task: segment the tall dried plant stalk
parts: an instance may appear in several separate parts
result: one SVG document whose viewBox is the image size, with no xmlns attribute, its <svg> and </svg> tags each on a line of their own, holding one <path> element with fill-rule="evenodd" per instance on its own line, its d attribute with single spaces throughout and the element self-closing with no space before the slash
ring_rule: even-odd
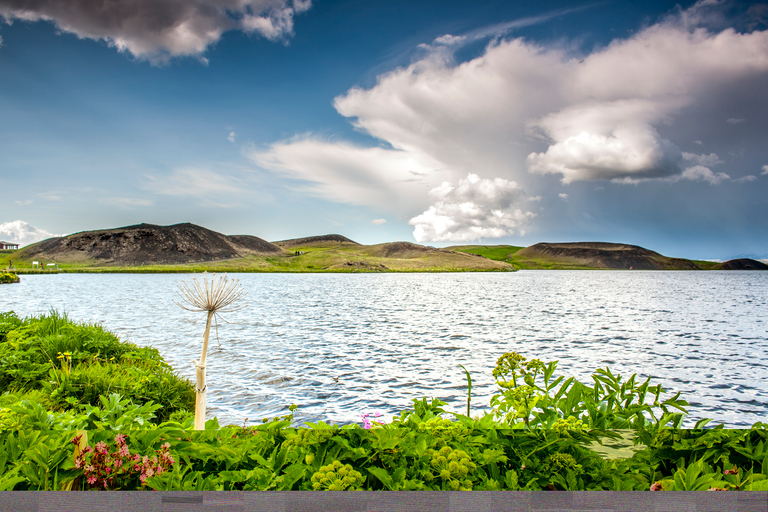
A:
<svg viewBox="0 0 768 512">
<path fill-rule="evenodd" d="M 207 389 L 206 382 L 206 362 L 210 330 L 213 318 L 219 313 L 237 311 L 245 308 L 247 304 L 236 304 L 247 295 L 238 279 L 228 279 L 226 274 L 220 275 L 213 273 L 209 282 L 208 273 L 204 271 L 202 281 L 196 276 L 192 276 L 189 282 L 182 282 L 178 287 L 178 294 L 181 300 L 180 302 L 173 301 L 185 310 L 196 312 L 207 312 L 207 320 L 204 334 L 201 358 L 194 361 L 196 368 L 196 384 L 195 388 L 196 396 L 194 429 L 199 430 L 205 429 L 205 418 Z"/>
</svg>

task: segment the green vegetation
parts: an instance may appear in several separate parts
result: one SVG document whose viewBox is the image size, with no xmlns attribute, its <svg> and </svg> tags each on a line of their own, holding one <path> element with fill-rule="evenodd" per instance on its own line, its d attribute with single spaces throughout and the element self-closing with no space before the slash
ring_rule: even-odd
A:
<svg viewBox="0 0 768 512">
<path fill-rule="evenodd" d="M 557 362 L 544 362 L 512 353 L 501 355 L 493 372 L 498 388 L 489 412 L 475 416 L 447 411 L 441 400 L 414 399 L 412 406 L 390 420 L 362 413 L 363 425 L 331 425 L 321 422 L 294 428 L 295 404 L 284 417 L 266 418 L 257 426 L 220 426 L 215 418 L 207 421 L 204 430 L 193 430 L 193 416 L 177 406 L 183 401 L 171 394 L 150 395 L 140 378 L 133 386 L 123 383 L 106 390 L 97 400 L 84 399 L 84 389 L 73 388 L 64 399 L 50 397 L 49 389 L 62 389 L 60 382 L 90 360 L 104 374 L 108 365 L 149 368 L 163 375 L 168 369 L 156 352 L 122 343 L 96 326 L 76 324 L 57 314 L 22 320 L 7 312 L 0 320 L 4 388 L 14 390 L 0 396 L 0 490 L 156 489 L 161 490 L 688 490 L 768 490 L 768 428 L 762 423 L 745 430 L 705 429 L 703 420 L 690 430 L 681 429 L 688 404 L 677 395 L 669 396 L 660 386 L 613 374 L 608 368 L 596 371 L 590 385 L 556 374 Z M 32 363 L 34 347 L 61 355 L 48 359 L 48 378 Z M 25 372 L 12 360 L 20 352 L 28 363 Z M 188 382 L 181 387 L 192 395 Z M 143 351 L 144 357 L 126 355 Z"/>
<path fill-rule="evenodd" d="M 466 246 L 453 246 L 448 248 L 448 249 L 460 252 L 479 255 L 492 260 L 499 261 L 510 262 L 513 260 L 514 254 L 525 247 L 502 245 L 486 246 L 468 245 Z"/>
<path fill-rule="evenodd" d="M 383 256 L 378 251 L 379 246 L 369 246 L 345 244 L 322 243 L 301 247 L 292 248 L 282 255 L 272 256 L 261 256 L 253 255 L 223 261 L 181 264 L 158 264 L 131 266 L 117 266 L 91 260 L 73 261 L 57 261 L 62 273 L 162 273 L 219 272 L 269 272 L 310 273 L 321 272 L 346 273 L 369 272 L 451 272 L 474 271 L 509 271 L 514 270 L 510 265 L 482 258 L 470 258 L 464 254 L 447 251 L 431 251 L 419 253 L 395 253 L 389 256 Z M 31 261 L 12 259 L 19 273 L 39 273 L 33 270 Z M 294 251 L 303 251 L 302 255 L 295 255 Z M 4 262 L 0 257 L 0 266 Z"/>
<path fill-rule="evenodd" d="M 518 269 L 545 269 L 550 270 L 555 269 L 559 270 L 564 269 L 576 270 L 595 269 L 596 267 L 587 266 L 567 260 L 558 260 L 547 258 L 520 257 L 517 253 L 526 247 L 503 245 L 487 246 L 471 245 L 464 246 L 454 246 L 447 248 L 455 251 L 478 255 L 496 261 L 502 261 L 511 265 Z"/>
<path fill-rule="evenodd" d="M 165 421 L 178 411 L 191 410 L 194 403 L 194 393 L 191 384 L 177 375 L 155 349 L 124 342 L 96 325 L 73 323 L 65 316 L 52 311 L 49 315 L 21 319 L 11 312 L 0 314 L 0 389 L 4 389 L 3 401 L 23 402 L 29 399 L 52 411 L 82 412 L 101 404 L 103 397 L 115 392 L 136 405 L 159 404 L 154 421 Z"/>
<path fill-rule="evenodd" d="M 19 278 L 16 274 L 12 272 L 0 271 L 0 284 L 19 283 Z"/>
</svg>

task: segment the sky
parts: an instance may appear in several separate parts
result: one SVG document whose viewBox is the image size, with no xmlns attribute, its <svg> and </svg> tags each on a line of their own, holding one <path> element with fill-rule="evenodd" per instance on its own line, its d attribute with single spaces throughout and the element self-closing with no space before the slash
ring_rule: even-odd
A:
<svg viewBox="0 0 768 512">
<path fill-rule="evenodd" d="M 227 234 L 250 234 L 272 241 L 336 232 L 366 245 L 403 240 L 439 247 L 462 244 L 526 246 L 538 242 L 604 241 L 639 245 L 669 256 L 701 259 L 768 258 L 768 3 L 723 0 L 667 1 L 345 0 L 37 0 L 0 0 L 0 239 L 25 245 L 51 236 L 144 223 L 165 225 L 190 222 Z"/>
</svg>

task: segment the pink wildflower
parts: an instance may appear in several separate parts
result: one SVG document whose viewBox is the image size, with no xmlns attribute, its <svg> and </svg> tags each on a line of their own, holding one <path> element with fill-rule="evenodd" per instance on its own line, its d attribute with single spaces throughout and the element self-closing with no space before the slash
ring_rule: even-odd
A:
<svg viewBox="0 0 768 512">
<path fill-rule="evenodd" d="M 107 449 L 106 442 L 105 444 L 102 440 L 95 445 L 95 450 L 99 453 L 105 454 L 108 452 Z"/>
<path fill-rule="evenodd" d="M 663 490 L 662 485 L 660 481 L 657 481 L 652 484 L 650 488 L 651 491 L 661 491 Z"/>
<path fill-rule="evenodd" d="M 725 469 L 724 474 L 729 475 L 737 475 L 739 471 L 738 467 L 735 467 L 730 470 L 726 470 Z"/>
<path fill-rule="evenodd" d="M 88 484 L 92 484 L 91 485 L 95 483 L 97 479 L 95 476 L 91 476 L 87 478 L 87 480 Z"/>
</svg>

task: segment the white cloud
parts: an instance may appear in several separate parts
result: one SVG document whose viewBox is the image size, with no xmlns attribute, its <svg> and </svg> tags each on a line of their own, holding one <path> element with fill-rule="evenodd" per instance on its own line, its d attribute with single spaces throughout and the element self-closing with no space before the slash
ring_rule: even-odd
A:
<svg viewBox="0 0 768 512">
<path fill-rule="evenodd" d="M 441 242 L 446 241 L 461 242 L 478 240 L 482 238 L 498 238 L 518 232 L 523 234 L 526 223 L 534 214 L 530 212 L 524 212 L 520 207 L 526 200 L 524 191 L 514 182 L 498 178 L 493 180 L 483 179 L 474 174 L 468 174 L 466 178 L 459 180 L 456 185 L 446 181 L 431 191 L 429 196 L 436 202 L 425 211 L 410 220 L 409 224 L 415 226 L 413 236 L 417 242 Z"/>
<path fill-rule="evenodd" d="M 429 190 L 441 181 L 440 169 L 441 164 L 416 151 L 391 150 L 380 148 L 364 148 L 341 142 L 329 142 L 306 136 L 291 141 L 273 144 L 267 152 L 252 151 L 250 156 L 260 167 L 305 182 L 296 188 L 333 201 L 351 204 L 372 206 L 381 211 L 401 213 L 416 213 L 423 204 L 423 199 Z"/>
<path fill-rule="evenodd" d="M 170 175 L 162 176 L 145 175 L 145 180 L 140 184 L 141 188 L 147 191 L 163 195 L 196 197 L 212 200 L 213 197 L 224 195 L 238 195 L 243 192 L 243 188 L 236 180 L 231 177 L 205 169 L 185 168 L 174 170 Z M 225 203 L 217 203 L 219 207 Z"/>
<path fill-rule="evenodd" d="M 670 178 L 675 181 L 682 179 L 694 181 L 706 181 L 712 185 L 716 185 L 731 178 L 728 174 L 721 172 L 715 173 L 708 168 L 700 165 L 696 165 L 691 167 L 686 168 L 681 175 Z"/>
<path fill-rule="evenodd" d="M 435 38 L 433 42 L 435 44 L 449 46 L 462 43 L 466 38 L 465 36 L 454 36 L 450 34 L 445 34 L 445 35 Z"/>
<path fill-rule="evenodd" d="M 0 223 L 0 239 L 7 242 L 13 242 L 17 243 L 22 247 L 48 238 L 66 236 L 62 234 L 53 234 L 43 229 L 37 228 L 22 220 Z"/>
<path fill-rule="evenodd" d="M 26 199 L 28 200 L 17 200 L 14 202 L 18 205 L 23 206 L 28 205 L 33 203 L 34 202 L 30 199 Z"/>
<path fill-rule="evenodd" d="M 126 51 L 137 57 L 163 61 L 175 56 L 200 56 L 228 30 L 238 29 L 250 33 L 257 33 L 271 40 L 277 40 L 293 35 L 293 15 L 308 10 L 312 1 L 296 0 L 149 0 L 115 1 L 72 0 L 64 2 L 59 0 L 4 0 L 0 6 L 0 15 L 8 20 L 51 21 L 62 31 L 75 34 L 79 37 L 104 41 L 122 51 Z"/>
<path fill-rule="evenodd" d="M 732 125 L 744 123 L 746 120 L 742 118 L 730 118 L 726 120 L 727 125 L 728 124 L 734 124 Z"/>
<path fill-rule="evenodd" d="M 764 165 L 762 167 L 762 171 L 764 171 L 760 174 L 767 175 L 768 175 L 768 165 Z"/>
<path fill-rule="evenodd" d="M 98 203 L 112 206 L 123 209 L 133 209 L 138 206 L 150 206 L 154 204 L 154 201 L 150 200 L 133 198 L 113 197 L 108 198 L 99 198 Z"/>
<path fill-rule="evenodd" d="M 561 199 L 566 200 L 568 200 L 569 196 L 567 193 L 559 193 L 558 195 Z"/>
<path fill-rule="evenodd" d="M 756 181 L 757 177 L 753 175 L 746 175 L 742 177 L 734 180 L 733 181 L 737 183 L 742 183 Z"/>
<path fill-rule="evenodd" d="M 385 219 L 381 218 L 379 219 L 375 219 L 371 221 L 372 224 L 377 225 L 381 225 L 387 223 L 387 220 Z"/>
<path fill-rule="evenodd" d="M 418 232 L 422 238 L 438 239 L 443 236 L 470 236 L 451 198 L 428 202 L 428 192 L 442 182 L 457 183 L 469 174 L 527 184 L 543 174 L 555 174 L 564 182 L 607 180 L 623 183 L 694 180 L 717 184 L 730 178 L 713 167 L 723 162 L 714 154 L 683 153 L 668 127 L 709 100 L 713 91 L 737 98 L 750 78 L 768 74 L 768 31 L 738 32 L 730 28 L 714 33 L 695 24 L 714 20 L 710 7 L 704 2 L 586 55 L 575 55 L 564 45 L 540 45 L 521 39 L 504 40 L 497 36 L 518 26 L 513 22 L 466 34 L 447 34 L 426 45 L 421 60 L 379 76 L 375 85 L 367 89 L 354 87 L 333 100 L 337 112 L 350 119 L 358 130 L 380 141 L 379 147 L 361 147 L 345 142 L 321 140 L 306 136 L 278 143 L 250 155 L 260 167 L 303 181 L 304 190 L 333 201 L 369 206 L 404 217 L 420 218 Z M 496 34 L 481 56 L 458 64 L 451 53 L 463 43 Z M 477 208 L 478 215 L 484 215 L 487 227 L 498 221 L 489 209 Z M 724 116 L 718 112 L 705 121 L 719 126 Z M 532 18 L 523 24 L 541 22 Z"/>
<path fill-rule="evenodd" d="M 236 137 L 237 137 L 236 133 L 234 131 L 230 131 L 230 132 L 227 137 L 227 140 L 233 143 L 236 141 Z"/>
<path fill-rule="evenodd" d="M 485 174 L 519 177 L 525 161 L 534 173 L 557 173 L 566 181 L 610 179 L 631 182 L 680 175 L 689 167 L 679 147 L 659 134 L 658 125 L 672 122 L 680 112 L 703 100 L 707 91 L 717 87 L 738 87 L 742 78 L 768 71 L 768 32 L 738 33 L 730 29 L 717 33 L 691 27 L 692 15 L 684 22 L 672 19 L 650 27 L 625 40 L 618 40 L 580 60 L 559 47 L 544 47 L 518 39 L 490 44 L 482 56 L 455 66 L 441 54 L 431 54 L 416 63 L 381 76 L 373 89 L 354 88 L 334 101 L 340 114 L 354 119 L 355 126 L 400 150 L 420 151 L 455 168 L 454 176 L 481 168 Z M 549 146 L 542 151 L 524 152 L 531 135 L 539 135 Z"/>
</svg>

